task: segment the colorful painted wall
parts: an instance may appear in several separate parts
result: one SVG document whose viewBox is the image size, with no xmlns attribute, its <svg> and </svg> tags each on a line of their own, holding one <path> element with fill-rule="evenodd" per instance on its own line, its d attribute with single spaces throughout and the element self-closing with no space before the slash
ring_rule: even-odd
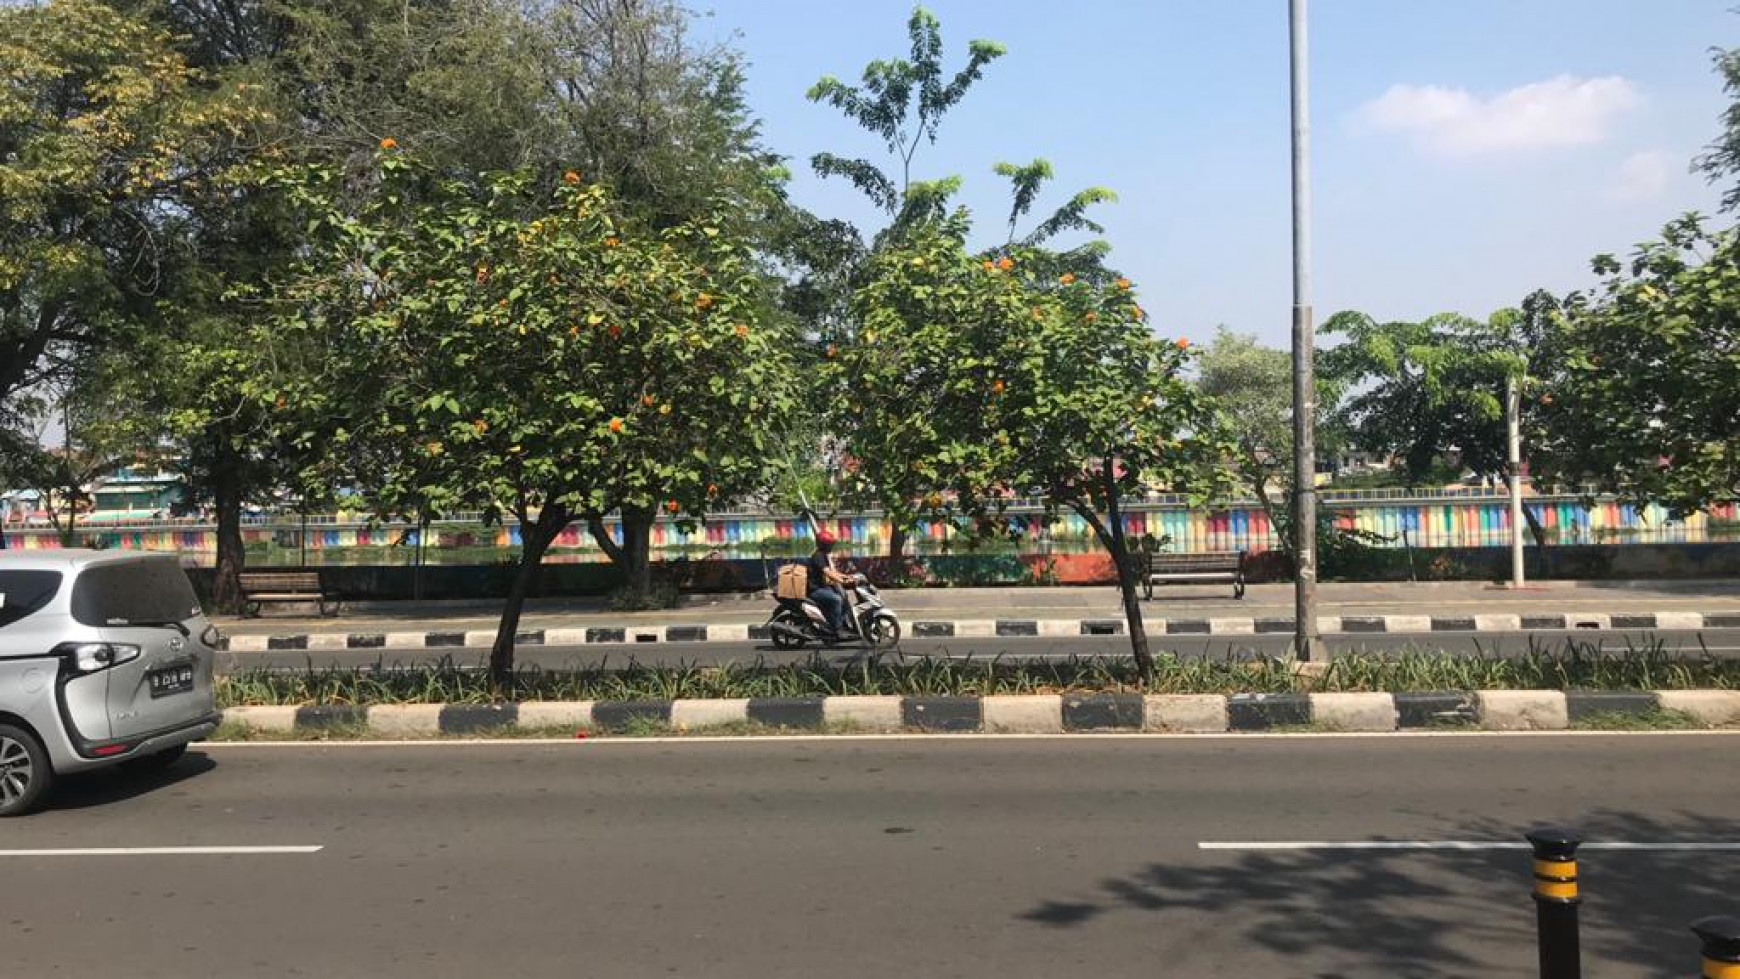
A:
<svg viewBox="0 0 1740 979">
<path fill-rule="evenodd" d="M 1340 525 L 1380 534 L 1386 547 L 1500 547 L 1509 540 L 1508 506 L 1501 496 L 1447 498 L 1425 497 L 1325 501 Z M 1526 502 L 1551 542 L 1563 544 L 1697 542 L 1740 538 L 1740 512 L 1732 502 L 1674 523 L 1659 507 L 1638 508 L 1610 501 L 1586 508 L 1575 498 L 1537 497 Z M 1254 503 L 1217 510 L 1192 509 L 1178 504 L 1132 503 L 1126 517 L 1126 533 L 1168 540 L 1166 550 L 1189 552 L 1229 550 L 1265 551 L 1276 547 L 1276 536 L 1264 511 Z M 754 557 L 778 541 L 803 542 L 810 529 L 799 517 L 740 515 L 715 516 L 686 534 L 675 522 L 662 521 L 653 528 L 654 549 L 717 551 L 731 557 Z M 104 547 L 208 553 L 215 551 L 215 532 L 209 525 L 91 527 L 84 536 Z M 311 552 L 415 544 L 416 532 L 404 527 L 318 522 L 310 526 L 305 547 Z M 1078 516 L 1063 516 L 1044 533 L 1028 514 L 1016 513 L 1011 523 L 1028 543 L 1022 551 L 1071 553 L 1096 550 L 1090 529 Z M 518 548 L 518 525 L 491 528 L 436 524 L 427 543 L 431 551 L 461 548 Z M 878 515 L 855 515 L 827 521 L 825 526 L 858 552 L 881 550 L 889 537 L 889 524 Z M 575 524 L 564 531 L 555 547 L 574 552 L 570 560 L 602 559 L 602 553 L 585 529 Z M 295 547 L 300 524 L 246 526 L 243 539 Z M 38 549 L 60 546 L 51 528 L 7 529 L 7 548 Z M 954 534 L 942 523 L 920 523 L 911 534 L 927 552 L 945 549 Z M 620 541 L 620 526 L 610 528 Z"/>
</svg>

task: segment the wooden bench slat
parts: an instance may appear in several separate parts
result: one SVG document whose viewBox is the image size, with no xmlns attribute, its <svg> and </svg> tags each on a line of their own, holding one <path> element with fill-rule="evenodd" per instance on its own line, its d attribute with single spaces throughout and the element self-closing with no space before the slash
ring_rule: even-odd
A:
<svg viewBox="0 0 1740 979">
<path fill-rule="evenodd" d="M 284 571 L 241 572 L 239 579 L 244 602 L 256 611 L 261 603 L 316 601 L 319 605 L 322 616 L 326 614 L 327 603 L 332 600 L 318 572 Z"/>
<path fill-rule="evenodd" d="M 1244 571 L 1246 551 L 1186 554 L 1150 552 L 1141 552 L 1146 597 L 1152 598 L 1153 585 L 1171 582 L 1232 582 L 1235 598 L 1242 598 L 1245 590 Z"/>
</svg>

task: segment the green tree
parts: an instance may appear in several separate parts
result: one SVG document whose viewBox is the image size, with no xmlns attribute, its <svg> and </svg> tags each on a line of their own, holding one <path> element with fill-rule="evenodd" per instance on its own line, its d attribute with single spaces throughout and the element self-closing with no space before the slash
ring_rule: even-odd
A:
<svg viewBox="0 0 1740 979">
<path fill-rule="evenodd" d="M 1724 90 L 1731 100 L 1720 116 L 1721 132 L 1717 137 L 1694 162 L 1695 167 L 1704 174 L 1713 185 L 1740 174 L 1740 48 L 1730 49 L 1715 48 L 1710 52 L 1716 73 L 1722 78 Z M 1740 208 L 1740 182 L 1724 190 L 1721 207 L 1723 211 L 1730 212 Z"/>
<path fill-rule="evenodd" d="M 1439 470 L 1439 460 L 1453 450 L 1458 464 L 1484 481 L 1506 482 L 1513 476 L 1508 450 L 1506 401 L 1511 384 L 1526 392 L 1534 387 L 1536 371 L 1550 368 L 1550 359 L 1539 355 L 1556 304 L 1551 294 L 1536 291 L 1517 308 L 1501 309 L 1484 322 L 1456 314 L 1439 314 L 1419 322 L 1378 322 L 1367 314 L 1351 311 L 1338 313 L 1324 324 L 1322 333 L 1346 336 L 1345 342 L 1320 356 L 1323 377 L 1350 393 L 1332 419 L 1356 446 L 1401 458 L 1409 483 L 1416 486 Z M 1521 510 L 1538 547 L 1545 545 L 1545 534 L 1532 509 Z M 1519 424 L 1526 425 L 1532 401 L 1525 399 Z M 1519 464 L 1527 469 L 1526 451 Z"/>
<path fill-rule="evenodd" d="M 440 178 L 388 147 L 381 151 L 382 190 L 355 209 L 333 208 L 319 221 L 320 248 L 284 304 L 276 329 L 311 332 L 332 354 L 331 370 L 295 396 L 333 419 L 349 419 L 331 433 L 347 472 L 383 516 L 466 507 L 519 520 L 522 557 L 498 630 L 490 666 L 499 683 L 510 682 L 518 617 L 546 551 L 569 522 L 587 520 L 634 590 L 647 588 L 646 531 L 660 510 L 694 519 L 709 505 L 762 489 L 767 478 L 768 432 L 797 407 L 787 333 L 771 308 L 767 282 L 749 250 L 715 223 L 691 222 L 658 230 L 635 216 L 606 189 L 569 171 L 552 191 L 525 175 L 490 175 L 481 187 Z M 626 524 L 622 546 L 601 534 L 601 518 L 615 509 Z M 319 191 L 335 177 L 326 170 L 313 183 Z"/>
<path fill-rule="evenodd" d="M 0 406 L 32 389 L 64 379 L 86 356 L 96 356 L 115 334 L 151 323 L 154 302 L 165 286 L 163 270 L 175 239 L 164 232 L 190 195 L 221 179 L 240 162 L 262 116 L 244 92 L 189 67 L 166 32 L 95 0 L 54 0 L 46 4 L 0 8 L 0 63 L 7 65 L 7 83 L 0 87 Z"/>
<path fill-rule="evenodd" d="M 811 318 L 824 345 L 851 339 L 865 327 L 860 305 L 852 297 L 866 285 L 879 252 L 904 249 L 909 231 L 948 220 L 951 199 L 963 184 L 958 176 L 915 180 L 913 164 L 921 147 L 936 141 L 943 119 L 983 77 L 986 67 L 1006 53 L 1003 45 L 986 39 L 969 42 L 966 64 L 950 75 L 944 64 L 940 22 L 924 7 L 915 7 L 907 23 L 911 55 L 873 61 L 863 69 L 860 85 L 852 86 L 830 75 L 821 79 L 807 92 L 810 100 L 828 104 L 884 143 L 894 171 L 867 159 L 819 153 L 810 160 L 818 175 L 847 179 L 887 216 L 888 224 L 867 235 L 856 228 L 832 226 L 824 229 L 837 270 L 807 277 L 799 286 L 808 309 L 822 313 Z M 1059 253 L 1041 248 L 1059 235 L 1083 230 L 1098 234 L 1104 230 L 1085 214 L 1091 205 L 1115 199 L 1111 191 L 1094 186 L 1078 193 L 1023 235 L 1022 222 L 1029 219 L 1053 170 L 1048 161 L 1037 159 L 1026 165 L 1000 163 L 993 169 L 1011 182 L 1011 207 L 1006 241 L 980 255 L 988 260 L 1019 253 L 1037 275 L 1054 278 L 1066 273 L 1090 282 L 1105 284 L 1118 277 L 1102 263 L 1108 246 L 1096 240 Z M 889 554 L 897 558 L 905 552 L 908 528 L 924 507 L 922 500 L 904 491 L 911 481 L 897 460 L 863 459 L 853 481 L 853 503 L 881 505 L 892 526 Z M 861 424 L 862 409 L 855 404 L 831 420 L 841 430 Z"/>
<path fill-rule="evenodd" d="M 115 410 L 115 406 L 136 399 L 145 380 L 133 372 L 125 358 L 107 351 L 79 358 L 72 375 L 66 376 L 53 397 L 38 401 L 41 411 L 36 415 L 31 450 L 22 455 L 13 475 L 21 484 L 36 489 L 63 548 L 79 546 L 79 517 L 94 507 L 95 500 L 87 488 L 119 468 L 161 459 L 162 436 L 156 421 L 141 413 Z M 41 447 L 49 421 L 57 422 L 61 429 L 61 445 L 50 448 Z"/>
<path fill-rule="evenodd" d="M 1212 400 L 1219 412 L 1220 423 L 1237 449 L 1233 459 L 1242 488 L 1260 502 L 1274 527 L 1284 527 L 1292 482 L 1293 455 L 1291 382 L 1291 357 L 1286 351 L 1265 347 L 1254 336 L 1232 332 L 1222 326 L 1198 360 L 1198 386 L 1203 395 Z M 1284 545 L 1291 549 L 1291 540 L 1283 540 Z M 1320 406 L 1334 403 L 1321 399 Z"/>
<path fill-rule="evenodd" d="M 274 3 L 174 0 L 138 4 L 181 36 L 194 65 L 256 91 L 278 120 L 256 153 L 261 165 L 324 164 L 346 172 L 345 193 L 356 202 L 375 192 L 374 154 L 385 137 L 441 172 L 472 179 L 497 168 L 524 166 L 559 174 L 564 164 L 614 184 L 618 200 L 657 227 L 674 225 L 692 216 L 730 217 L 734 234 L 757 225 L 775 197 L 741 98 L 741 77 L 732 51 L 690 44 L 683 10 L 664 0 L 560 0 L 544 4 L 497 0 L 458 5 L 427 0 L 284 0 Z M 286 487 L 303 499 L 331 493 L 339 460 L 318 464 L 344 411 L 333 405 L 325 419 L 305 417 L 297 376 L 320 371 L 320 352 L 256 330 L 261 284 L 280 278 L 306 242 L 303 229 L 274 187 L 240 182 L 195 197 L 184 207 L 176 289 L 164 301 L 172 341 L 138 345 L 141 370 L 158 358 L 184 365 L 144 409 L 172 419 L 192 485 L 214 504 L 218 526 L 217 606 L 236 603 L 243 557 L 239 523 L 244 504 L 275 499 Z M 638 561 L 647 553 L 648 521 L 632 519 L 624 549 Z M 433 503 L 407 503 L 407 518 L 426 519 Z M 421 194 L 419 186 L 400 186 L 399 194 Z"/>
<path fill-rule="evenodd" d="M 1000 533 L 1009 526 L 1003 511 L 1015 494 L 1034 493 L 1045 499 L 1047 520 L 1062 509 L 1079 514 L 1115 559 L 1135 657 L 1146 676 L 1154 668 L 1136 593 L 1137 578 L 1119 505 L 1123 498 L 1156 487 L 1214 493 L 1224 485 L 1215 474 L 1226 447 L 1216 437 L 1209 405 L 1181 375 L 1189 344 L 1164 342 L 1153 336 L 1126 280 L 1098 286 L 1068 275 L 1041 278 L 1025 261 L 1045 257 L 1019 248 L 994 260 L 968 252 L 968 218 L 959 212 L 942 222 L 922 224 L 873 258 L 868 280 L 853 299 L 863 325 L 857 341 L 837 349 L 823 380 L 851 384 L 864 412 L 844 437 L 853 456 L 888 478 L 890 488 L 978 533 Z"/>
<path fill-rule="evenodd" d="M 1638 503 L 1655 502 L 1682 516 L 1714 503 L 1740 498 L 1740 235 L 1733 229 L 1711 232 L 1695 214 L 1668 223 L 1659 239 L 1641 246 L 1627 263 L 1603 254 L 1592 265 L 1602 280 L 1597 289 L 1568 296 L 1543 341 L 1542 386 L 1532 403 L 1535 456 L 1543 477 L 1596 487 Z"/>
<path fill-rule="evenodd" d="M 1455 314 L 1439 314 L 1418 322 L 1381 322 L 1364 313 L 1349 310 L 1332 316 L 1321 329 L 1325 335 L 1344 337 L 1343 342 L 1320 355 L 1322 376 L 1350 391 L 1334 421 L 1346 426 L 1354 445 L 1400 458 L 1412 482 L 1428 477 L 1440 457 L 1454 449 L 1463 465 L 1483 480 L 1508 476 L 1504 404 L 1506 379 L 1526 371 L 1528 344 L 1519 328 L 1520 313 L 1506 309 L 1484 322 Z"/>
</svg>

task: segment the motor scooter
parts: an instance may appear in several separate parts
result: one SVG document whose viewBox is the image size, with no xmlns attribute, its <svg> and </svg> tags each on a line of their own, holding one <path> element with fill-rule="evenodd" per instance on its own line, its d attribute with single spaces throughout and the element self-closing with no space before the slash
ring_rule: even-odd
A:
<svg viewBox="0 0 1740 979">
<path fill-rule="evenodd" d="M 778 605 L 768 620 L 769 636 L 777 649 L 798 649 L 809 643 L 862 642 L 874 647 L 896 646 L 901 638 L 901 624 L 895 612 L 888 608 L 878 589 L 862 573 L 851 575 L 845 586 L 846 604 L 843 633 L 836 637 L 828 627 L 826 613 L 818 604 L 807 597 L 800 599 L 778 599 Z"/>
</svg>

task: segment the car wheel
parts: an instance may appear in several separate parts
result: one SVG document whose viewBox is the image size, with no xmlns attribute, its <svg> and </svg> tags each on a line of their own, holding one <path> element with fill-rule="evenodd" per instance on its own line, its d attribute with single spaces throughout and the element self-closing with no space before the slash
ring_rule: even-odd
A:
<svg viewBox="0 0 1740 979">
<path fill-rule="evenodd" d="M 0 725 L 0 817 L 23 815 L 33 810 L 53 783 L 53 773 L 46 752 L 39 741 L 28 731 L 9 725 Z"/>
<path fill-rule="evenodd" d="M 189 745 L 184 744 L 123 762 L 121 767 L 127 771 L 145 773 L 162 771 L 172 766 L 186 754 Z"/>
</svg>

